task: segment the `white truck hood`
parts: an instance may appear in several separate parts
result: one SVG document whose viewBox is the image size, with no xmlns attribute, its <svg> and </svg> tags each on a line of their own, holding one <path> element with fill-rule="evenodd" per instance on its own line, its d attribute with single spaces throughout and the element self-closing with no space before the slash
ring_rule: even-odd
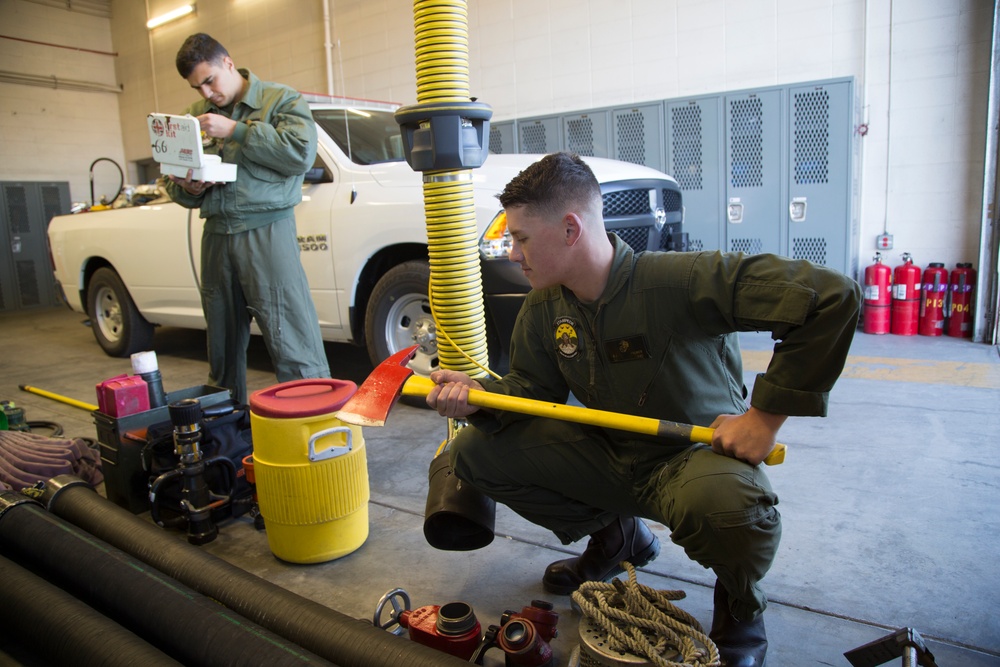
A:
<svg viewBox="0 0 1000 667">
<path fill-rule="evenodd" d="M 476 188 L 499 192 L 521 171 L 544 156 L 540 154 L 490 154 L 482 167 L 473 170 L 472 177 Z M 663 180 L 664 176 L 662 172 L 644 166 L 604 158 L 584 157 L 585 162 L 591 167 L 598 181 L 602 184 L 615 181 L 649 179 Z M 404 161 L 372 165 L 370 174 L 383 187 L 413 187 L 420 186 L 422 182 L 420 175 L 412 170 Z"/>
</svg>

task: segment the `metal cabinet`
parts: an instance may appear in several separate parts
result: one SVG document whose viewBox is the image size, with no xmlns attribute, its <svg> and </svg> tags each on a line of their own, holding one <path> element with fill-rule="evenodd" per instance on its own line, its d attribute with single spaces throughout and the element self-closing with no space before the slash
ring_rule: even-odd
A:
<svg viewBox="0 0 1000 667">
<path fill-rule="evenodd" d="M 0 243 L 0 256 L 0 310 L 8 310 L 57 305 L 58 301 L 48 248 L 47 226 L 53 216 L 70 212 L 69 184 L 64 182 L 0 182 Z"/>
</svg>

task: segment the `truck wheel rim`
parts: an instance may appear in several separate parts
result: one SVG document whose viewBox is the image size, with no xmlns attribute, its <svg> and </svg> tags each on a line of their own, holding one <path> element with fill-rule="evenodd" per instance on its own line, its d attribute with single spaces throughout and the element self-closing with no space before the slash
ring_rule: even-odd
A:
<svg viewBox="0 0 1000 667">
<path fill-rule="evenodd" d="M 438 368 L 438 354 L 435 325 L 427 297 L 419 294 L 408 294 L 396 300 L 388 311 L 385 327 L 385 337 L 391 354 L 416 344 L 420 346 L 409 366 L 418 374 L 426 376 Z"/>
<path fill-rule="evenodd" d="M 120 337 L 123 319 L 121 305 L 112 289 L 103 288 L 98 291 L 95 301 L 96 310 L 95 317 L 98 327 L 103 337 L 111 342 L 116 342 Z"/>
</svg>

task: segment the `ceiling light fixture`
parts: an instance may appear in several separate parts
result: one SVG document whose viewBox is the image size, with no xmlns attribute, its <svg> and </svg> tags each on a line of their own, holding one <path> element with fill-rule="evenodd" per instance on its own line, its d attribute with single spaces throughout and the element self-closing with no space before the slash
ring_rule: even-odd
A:
<svg viewBox="0 0 1000 667">
<path fill-rule="evenodd" d="M 176 9 L 151 19 L 146 22 L 147 29 L 151 30 L 161 25 L 175 20 L 194 12 L 195 8 L 195 4 L 187 4 Z"/>
</svg>

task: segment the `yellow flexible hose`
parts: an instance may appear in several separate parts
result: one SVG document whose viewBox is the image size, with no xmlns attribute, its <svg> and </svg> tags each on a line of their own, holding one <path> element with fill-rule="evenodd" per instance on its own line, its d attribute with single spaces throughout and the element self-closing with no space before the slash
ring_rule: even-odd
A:
<svg viewBox="0 0 1000 667">
<path fill-rule="evenodd" d="M 425 171 L 423 189 L 431 274 L 429 296 L 437 329 L 439 362 L 442 368 L 464 371 L 474 377 L 483 377 L 488 370 L 485 317 L 471 170 Z M 467 0 L 415 0 L 414 7 L 417 90 L 418 104 L 469 101 Z"/>
</svg>

